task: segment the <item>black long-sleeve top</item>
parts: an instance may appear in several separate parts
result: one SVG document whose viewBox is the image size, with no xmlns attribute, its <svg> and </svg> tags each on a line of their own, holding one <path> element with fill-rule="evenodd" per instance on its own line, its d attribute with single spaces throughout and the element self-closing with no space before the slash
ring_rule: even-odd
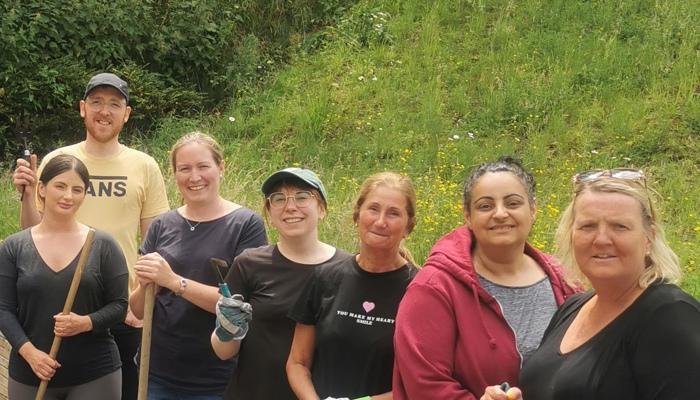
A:
<svg viewBox="0 0 700 400">
<path fill-rule="evenodd" d="M 31 238 L 30 228 L 7 237 L 0 245 L 0 329 L 12 347 L 9 366 L 10 378 L 24 384 L 38 386 L 39 380 L 29 365 L 18 353 L 18 349 L 28 341 L 41 350 L 48 353 L 53 339 L 54 316 L 62 311 L 79 258 L 79 252 L 68 266 L 58 272 L 53 271 L 42 259 Z M 122 367 L 118 350 L 108 328 L 125 318 L 128 304 L 128 272 L 124 256 L 115 240 L 106 232 L 97 229 L 81 278 L 72 309 L 75 314 L 90 316 L 94 330 L 62 339 L 57 358 L 61 366 L 49 383 L 49 387 L 61 387 L 82 384 L 104 376 Z"/>
</svg>

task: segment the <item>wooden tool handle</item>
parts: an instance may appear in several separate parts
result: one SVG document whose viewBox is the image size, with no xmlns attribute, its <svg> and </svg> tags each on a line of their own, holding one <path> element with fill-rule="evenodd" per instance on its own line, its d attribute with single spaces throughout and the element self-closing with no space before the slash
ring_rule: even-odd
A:
<svg viewBox="0 0 700 400">
<path fill-rule="evenodd" d="M 155 295 L 153 283 L 148 283 L 145 288 L 145 296 L 143 322 L 141 346 L 140 347 L 139 377 L 138 386 L 138 395 L 137 400 L 146 400 L 147 396 L 150 356 L 151 338 L 154 301 Z"/>
<path fill-rule="evenodd" d="M 91 227 L 88 232 L 85 242 L 81 251 L 77 266 L 75 271 L 73 277 L 62 312 L 62 315 L 68 315 L 71 310 L 77 291 L 81 278 L 82 272 L 86 263 L 95 232 Z M 61 341 L 61 337 L 53 335 L 54 337 L 49 354 L 50 357 L 55 360 L 58 352 Z M 34 400 L 42 400 L 45 394 L 49 380 L 42 380 Z"/>
</svg>

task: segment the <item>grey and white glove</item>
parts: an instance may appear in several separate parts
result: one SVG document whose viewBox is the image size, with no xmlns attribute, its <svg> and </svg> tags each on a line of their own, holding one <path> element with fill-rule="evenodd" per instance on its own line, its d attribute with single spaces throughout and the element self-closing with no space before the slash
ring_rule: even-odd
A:
<svg viewBox="0 0 700 400">
<path fill-rule="evenodd" d="M 216 305 L 216 309 L 217 325 L 215 333 L 220 341 L 225 342 L 232 340 L 241 340 L 246 336 L 249 327 L 248 323 L 252 320 L 252 306 L 248 303 L 243 301 L 243 295 L 236 294 L 231 297 L 220 297 Z"/>
</svg>

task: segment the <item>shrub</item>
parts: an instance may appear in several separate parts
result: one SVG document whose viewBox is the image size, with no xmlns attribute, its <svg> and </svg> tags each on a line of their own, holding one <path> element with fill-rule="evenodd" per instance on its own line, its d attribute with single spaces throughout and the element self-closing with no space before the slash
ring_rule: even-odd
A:
<svg viewBox="0 0 700 400">
<path fill-rule="evenodd" d="M 148 135 L 158 119 L 168 115 L 189 116 L 221 108 L 231 96 L 239 96 L 256 85 L 287 58 L 287 46 L 312 30 L 331 24 L 337 14 L 345 11 L 347 0 L 245 0 L 236 3 L 220 0 L 114 0 L 110 2 L 98 2 L 94 0 L 7 0 L 0 4 L 0 145 L 2 160 L 11 160 L 21 153 L 18 123 L 26 119 L 32 121 L 31 144 L 39 154 L 61 143 L 78 141 L 84 134 L 76 108 L 86 81 L 96 72 L 111 71 L 126 78 L 130 85 L 133 113 L 125 131 Z"/>
</svg>

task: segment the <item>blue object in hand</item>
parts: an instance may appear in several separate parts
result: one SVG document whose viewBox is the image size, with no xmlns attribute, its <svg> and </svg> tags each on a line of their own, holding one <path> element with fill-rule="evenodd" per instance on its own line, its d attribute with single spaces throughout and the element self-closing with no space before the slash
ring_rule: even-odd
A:
<svg viewBox="0 0 700 400">
<path fill-rule="evenodd" d="M 219 283 L 219 291 L 222 295 L 223 297 L 228 298 L 232 297 L 232 296 L 228 287 L 226 283 Z"/>
</svg>

